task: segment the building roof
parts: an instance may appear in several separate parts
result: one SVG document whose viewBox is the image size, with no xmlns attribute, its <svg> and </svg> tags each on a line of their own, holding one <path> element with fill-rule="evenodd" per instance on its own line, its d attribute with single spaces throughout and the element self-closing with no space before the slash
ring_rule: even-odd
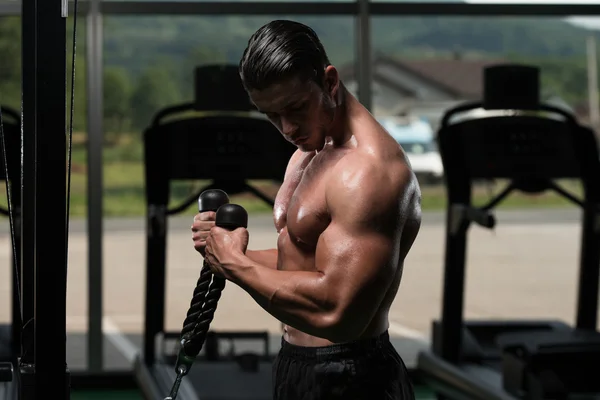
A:
<svg viewBox="0 0 600 400">
<path fill-rule="evenodd" d="M 381 81 L 383 80 L 386 85 L 390 85 L 399 91 L 406 92 L 405 88 L 377 74 L 377 66 L 385 64 L 419 77 L 427 81 L 454 96 L 458 98 L 480 98 L 483 91 L 483 70 L 487 66 L 505 62 L 501 60 L 478 60 L 453 58 L 443 59 L 401 59 L 379 54 L 374 57 L 373 64 L 373 71 L 374 79 Z M 351 80 L 355 78 L 355 69 L 353 65 L 347 65 L 340 68 L 341 77 L 345 80 Z"/>
<path fill-rule="evenodd" d="M 374 80 L 381 84 L 407 96 L 416 96 L 415 89 L 401 85 L 401 79 L 395 80 L 389 72 L 390 68 L 409 74 L 432 85 L 451 96 L 458 101 L 481 99 L 483 94 L 483 76 L 484 68 L 488 66 L 505 63 L 507 60 L 497 59 L 481 60 L 460 58 L 430 59 L 402 59 L 380 54 L 374 55 L 372 71 Z M 575 114 L 581 124 L 590 124 L 589 107 L 586 100 L 570 106 L 558 97 L 544 100 L 559 105 Z M 355 80 L 355 64 L 347 64 L 339 68 L 341 78 L 348 81 Z M 378 67 L 387 67 L 388 74 L 378 73 Z M 600 135 L 600 128 L 597 133 Z"/>
</svg>

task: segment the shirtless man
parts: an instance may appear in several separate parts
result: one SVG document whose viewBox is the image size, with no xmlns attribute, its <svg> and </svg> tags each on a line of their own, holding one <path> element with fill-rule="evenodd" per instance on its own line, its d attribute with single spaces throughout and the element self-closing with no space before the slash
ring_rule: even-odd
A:
<svg viewBox="0 0 600 400">
<path fill-rule="evenodd" d="M 314 31 L 305 25 L 290 21 L 273 21 L 259 29 L 250 39 L 240 64 L 240 75 L 252 102 L 298 149 L 289 161 L 284 181 L 276 198 L 274 221 L 278 234 L 277 249 L 248 250 L 248 231 L 242 228 L 230 232 L 214 226 L 215 213 L 198 213 L 192 226 L 194 246 L 208 261 L 213 271 L 247 291 L 262 308 L 284 324 L 282 346 L 273 368 L 274 400 L 339 399 L 352 400 L 415 399 L 404 363 L 389 341 L 388 313 L 400 284 L 404 260 L 419 231 L 421 218 L 419 186 L 404 152 L 398 144 L 344 86 Z"/>
</svg>

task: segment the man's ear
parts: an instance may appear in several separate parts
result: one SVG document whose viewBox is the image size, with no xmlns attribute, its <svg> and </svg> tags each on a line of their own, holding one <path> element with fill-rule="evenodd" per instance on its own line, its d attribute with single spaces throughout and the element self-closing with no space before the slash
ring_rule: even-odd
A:
<svg viewBox="0 0 600 400">
<path fill-rule="evenodd" d="M 339 76 L 337 69 L 334 66 L 330 65 L 325 68 L 324 75 L 324 87 L 325 91 L 329 94 L 334 101 L 337 99 L 339 88 L 340 83 Z"/>
</svg>

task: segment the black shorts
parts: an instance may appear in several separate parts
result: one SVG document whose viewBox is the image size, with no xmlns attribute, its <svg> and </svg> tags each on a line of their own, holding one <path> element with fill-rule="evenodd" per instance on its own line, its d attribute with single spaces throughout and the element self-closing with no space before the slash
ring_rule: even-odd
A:
<svg viewBox="0 0 600 400">
<path fill-rule="evenodd" d="M 405 364 L 390 342 L 388 331 L 378 337 L 343 344 L 321 347 L 303 347 L 293 345 L 282 339 L 282 347 L 273 365 L 273 400 L 334 400 L 338 399 L 353 400 L 414 400 L 414 393 Z"/>
</svg>

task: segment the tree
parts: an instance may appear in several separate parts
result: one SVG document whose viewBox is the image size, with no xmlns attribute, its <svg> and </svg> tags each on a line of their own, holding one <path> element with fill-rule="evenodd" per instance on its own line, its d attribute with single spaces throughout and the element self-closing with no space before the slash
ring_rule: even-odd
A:
<svg viewBox="0 0 600 400">
<path fill-rule="evenodd" d="M 142 130 L 150 124 L 155 113 L 160 109 L 168 105 L 176 104 L 182 99 L 176 83 L 166 67 L 157 66 L 153 66 L 144 71 L 137 82 L 135 89 L 131 97 L 131 106 L 133 123 L 133 127 L 137 129 Z"/>
<path fill-rule="evenodd" d="M 104 69 L 103 86 L 104 129 L 107 134 L 120 134 L 126 126 L 126 123 L 129 117 L 132 91 L 130 79 L 126 70 L 119 67 L 109 66 Z"/>
<path fill-rule="evenodd" d="M 21 98 L 21 30 L 20 19 L 17 17 L 0 17 L 0 103 L 16 109 L 20 108 Z"/>
</svg>

